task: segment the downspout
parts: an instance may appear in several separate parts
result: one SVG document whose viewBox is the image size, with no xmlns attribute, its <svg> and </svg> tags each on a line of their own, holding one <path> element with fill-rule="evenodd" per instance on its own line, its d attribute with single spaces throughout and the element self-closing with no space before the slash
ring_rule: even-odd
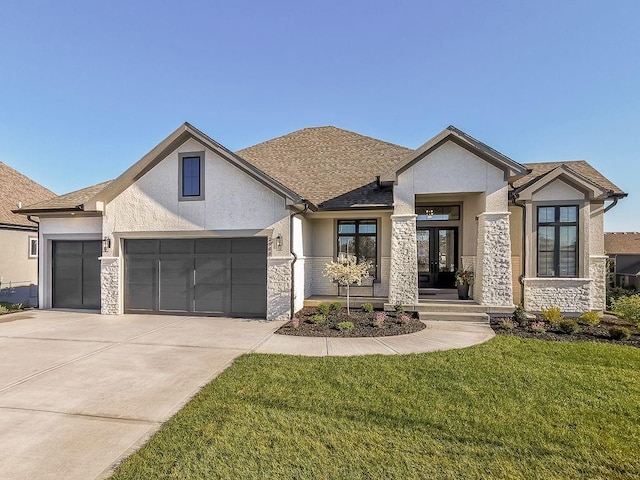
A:
<svg viewBox="0 0 640 480">
<path fill-rule="evenodd" d="M 522 257 L 522 269 L 523 273 L 518 277 L 518 281 L 521 286 L 520 299 L 520 303 L 524 305 L 524 279 L 526 271 L 527 265 L 526 237 L 526 207 L 524 203 L 520 204 L 517 202 L 518 194 L 514 193 L 513 202 L 515 206 L 519 206 L 522 210 L 522 243 L 521 247 Z"/>
<path fill-rule="evenodd" d="M 39 232 L 40 222 L 33 219 L 31 215 L 27 215 L 27 220 L 37 225 L 38 243 L 38 249 L 36 261 L 37 261 L 37 279 L 38 309 L 39 307 L 39 301 L 40 297 L 39 295 L 41 286 L 40 285 L 40 247 L 41 249 L 40 243 L 40 239 Z"/>
<path fill-rule="evenodd" d="M 297 255 L 294 251 L 293 218 L 297 215 L 303 214 L 308 211 L 308 203 L 304 201 L 304 210 L 290 214 L 290 252 L 293 257 L 291 264 L 291 281 L 290 304 L 290 318 L 293 319 L 295 312 L 295 281 L 294 266 L 298 259 Z"/>
<path fill-rule="evenodd" d="M 613 196 L 613 200 L 611 204 L 604 209 L 603 214 L 606 213 L 615 206 L 616 206 L 620 198 L 619 196 Z"/>
</svg>

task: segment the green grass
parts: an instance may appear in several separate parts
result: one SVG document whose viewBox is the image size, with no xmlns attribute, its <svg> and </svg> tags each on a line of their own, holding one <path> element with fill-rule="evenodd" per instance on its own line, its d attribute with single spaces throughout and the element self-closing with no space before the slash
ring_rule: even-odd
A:
<svg viewBox="0 0 640 480">
<path fill-rule="evenodd" d="M 500 336 L 487 343 L 467 349 L 420 355 L 312 358 L 253 354 L 241 357 L 162 428 L 152 440 L 118 469 L 114 479 L 304 479 L 537 478 L 639 478 L 640 466 L 640 349 L 593 343 L 557 343 Z"/>
</svg>

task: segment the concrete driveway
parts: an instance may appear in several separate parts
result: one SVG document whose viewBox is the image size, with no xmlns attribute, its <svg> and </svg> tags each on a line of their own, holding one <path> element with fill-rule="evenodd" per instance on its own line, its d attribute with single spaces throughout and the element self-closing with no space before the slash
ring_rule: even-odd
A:
<svg viewBox="0 0 640 480">
<path fill-rule="evenodd" d="M 238 356 L 259 346 L 282 323 L 240 319 L 147 315 L 103 316 L 98 314 L 56 311 L 30 311 L 0 317 L 0 479 L 92 479 L 107 476 L 113 464 L 136 449 L 208 382 L 222 371 Z"/>
</svg>

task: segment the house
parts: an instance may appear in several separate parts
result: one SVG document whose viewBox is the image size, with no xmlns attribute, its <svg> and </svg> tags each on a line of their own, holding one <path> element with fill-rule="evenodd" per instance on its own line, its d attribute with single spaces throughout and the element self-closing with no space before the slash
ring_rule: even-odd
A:
<svg viewBox="0 0 640 480">
<path fill-rule="evenodd" d="M 414 150 L 333 127 L 306 128 L 234 153 L 186 122 L 116 179 L 17 210 L 40 219 L 40 307 L 99 308 L 106 314 L 137 312 L 186 312 L 284 319 L 301 307 L 307 297 L 338 294 L 338 288 L 322 274 L 326 262 L 351 256 L 372 260 L 371 281 L 359 290 L 386 303 L 416 310 L 425 296 L 453 287 L 455 270 L 462 267 L 474 269 L 473 301 L 488 311 L 510 311 L 520 301 L 531 312 L 554 304 L 566 312 L 603 311 L 605 304 L 606 261 L 603 228 L 604 213 L 626 194 L 584 161 L 521 164 L 451 126 Z"/>
<path fill-rule="evenodd" d="M 605 247 L 605 251 L 610 260 L 610 269 L 614 286 L 629 288 L 630 286 L 640 291 L 640 233 L 636 232 L 613 232 L 604 234 Z"/>
<path fill-rule="evenodd" d="M 2 184 L 0 188 L 0 302 L 37 304 L 38 259 L 38 222 L 22 215 L 13 213 L 12 210 L 24 205 L 44 201 L 56 196 L 54 193 L 30 179 L 4 163 L 0 161 L 0 177 Z"/>
</svg>

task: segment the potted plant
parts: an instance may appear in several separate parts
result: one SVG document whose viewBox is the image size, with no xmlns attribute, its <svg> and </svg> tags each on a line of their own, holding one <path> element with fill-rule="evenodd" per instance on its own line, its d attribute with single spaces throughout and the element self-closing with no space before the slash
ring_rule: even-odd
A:
<svg viewBox="0 0 640 480">
<path fill-rule="evenodd" d="M 461 268 L 463 269 L 458 269 L 455 273 L 455 282 L 458 289 L 458 299 L 464 300 L 469 298 L 469 286 L 473 284 L 474 276 L 473 271 L 465 268 Z"/>
</svg>

